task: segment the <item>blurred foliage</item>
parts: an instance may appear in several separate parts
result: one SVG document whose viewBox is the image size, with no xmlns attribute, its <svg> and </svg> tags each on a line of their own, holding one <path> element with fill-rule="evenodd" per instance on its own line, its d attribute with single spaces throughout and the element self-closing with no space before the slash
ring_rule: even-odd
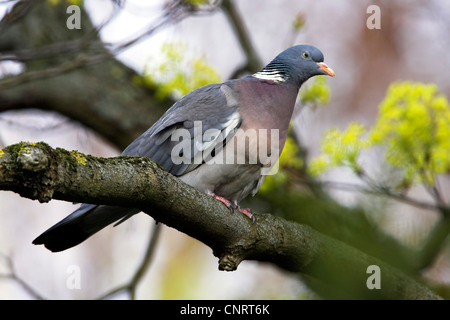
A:
<svg viewBox="0 0 450 320">
<path fill-rule="evenodd" d="M 52 6 L 57 6 L 63 1 L 69 5 L 73 5 L 82 6 L 84 1 L 85 0 L 47 0 L 48 3 Z"/>
<path fill-rule="evenodd" d="M 263 184 L 260 189 L 258 193 L 264 193 L 271 192 L 276 189 L 278 189 L 282 186 L 291 184 L 291 180 L 292 176 L 290 175 L 289 171 L 293 170 L 298 171 L 302 170 L 304 167 L 304 163 L 303 158 L 299 156 L 300 150 L 298 144 L 292 136 L 288 136 L 283 150 L 281 155 L 279 159 L 279 164 L 278 171 L 274 175 L 272 171 L 269 175 L 266 176 Z"/>
<path fill-rule="evenodd" d="M 191 6 L 191 7 L 195 9 L 199 9 L 203 6 L 210 5 L 210 4 L 215 1 L 207 0 L 182 0 L 182 2 L 186 4 Z"/>
<path fill-rule="evenodd" d="M 311 161 L 309 169 L 312 174 L 318 175 L 329 169 L 339 166 L 349 167 L 358 175 L 362 169 L 357 161 L 362 150 L 370 147 L 381 146 L 386 150 L 385 155 L 386 162 L 403 173 L 402 186 L 408 186 L 414 183 L 423 183 L 427 185 L 433 185 L 435 181 L 435 175 L 450 172 L 450 106 L 446 97 L 439 93 L 436 85 L 410 82 L 393 83 L 390 87 L 385 98 L 380 105 L 378 119 L 371 131 L 357 123 L 351 124 L 344 133 L 336 129 L 332 129 L 325 133 L 322 143 L 322 155 Z"/>
<path fill-rule="evenodd" d="M 369 146 L 369 142 L 368 139 L 363 137 L 366 132 L 366 128 L 358 123 L 352 123 L 344 133 L 337 129 L 331 129 L 324 134 L 321 147 L 323 154 L 318 157 L 311 162 L 308 169 L 311 174 L 316 175 L 323 173 L 327 169 L 339 166 L 343 166 L 351 168 L 355 173 L 359 173 L 361 170 L 357 161 L 361 149 Z"/>
<path fill-rule="evenodd" d="M 186 56 L 186 45 L 179 43 L 167 43 L 162 45 L 160 58 L 163 59 L 159 62 L 151 60 L 147 65 L 144 72 L 143 81 L 148 85 L 155 90 L 156 97 L 161 100 L 170 97 L 177 99 L 199 87 L 207 85 L 212 83 L 216 83 L 221 81 L 219 74 L 214 68 L 206 63 L 203 57 L 188 59 Z M 135 79 L 137 85 L 141 79 Z"/>
<path fill-rule="evenodd" d="M 298 13 L 295 17 L 293 22 L 292 25 L 292 29 L 293 27 L 294 31 L 298 31 L 302 29 L 304 27 L 306 20 L 305 22 L 305 18 L 304 14 L 300 13 Z"/>
<path fill-rule="evenodd" d="M 168 300 L 173 299 L 195 299 L 200 292 L 200 286 L 204 270 L 205 265 L 202 261 L 202 257 L 201 244 L 197 241 L 189 237 L 181 236 L 182 237 L 172 251 L 167 254 L 167 261 L 158 281 L 161 281 L 161 290 L 159 293 L 158 299 Z"/>
<path fill-rule="evenodd" d="M 303 106 L 324 106 L 329 103 L 330 95 L 330 90 L 327 84 L 326 80 L 326 76 L 316 76 L 307 83 L 308 84 L 303 85 L 302 89 L 299 94 L 299 100 Z"/>
<path fill-rule="evenodd" d="M 428 184 L 434 184 L 434 175 L 448 172 L 450 168 L 450 106 L 446 97 L 438 92 L 437 86 L 433 84 L 428 84 L 405 82 L 392 84 L 387 95 L 380 107 L 379 119 L 373 129 L 369 138 L 374 145 L 381 144 L 387 148 L 386 155 L 387 162 L 393 166 L 402 169 L 406 180 L 412 183 L 414 180 Z"/>
</svg>

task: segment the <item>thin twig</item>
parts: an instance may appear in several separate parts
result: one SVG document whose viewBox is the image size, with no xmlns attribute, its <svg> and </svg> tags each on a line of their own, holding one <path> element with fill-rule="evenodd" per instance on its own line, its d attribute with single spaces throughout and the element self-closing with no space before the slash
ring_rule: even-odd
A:
<svg viewBox="0 0 450 320">
<path fill-rule="evenodd" d="M 152 226 L 151 236 L 150 237 L 146 252 L 142 261 L 138 268 L 129 282 L 123 285 L 117 287 L 111 290 L 98 299 L 105 299 L 114 295 L 120 292 L 125 291 L 129 293 L 131 299 L 135 300 L 137 287 L 148 269 L 152 260 L 158 240 L 161 228 L 161 224 L 154 223 Z"/>
<path fill-rule="evenodd" d="M 445 202 L 443 198 L 439 189 L 439 186 L 437 177 L 434 177 L 434 181 L 435 181 L 434 185 L 428 187 L 427 189 L 429 189 L 429 192 L 433 198 L 435 200 L 438 207 L 445 207 Z"/>
<path fill-rule="evenodd" d="M 318 183 L 324 187 L 335 188 L 344 191 L 359 192 L 373 195 L 382 196 L 388 197 L 393 199 L 419 208 L 432 210 L 436 210 L 437 208 L 436 204 L 421 201 L 408 197 L 401 193 L 396 193 L 392 192 L 388 187 L 378 186 L 372 189 L 356 184 L 342 182 L 328 181 L 322 181 Z"/>
<path fill-rule="evenodd" d="M 155 22 L 150 25 L 142 32 L 130 40 L 117 44 L 106 44 L 106 46 L 111 48 L 111 50 L 114 54 L 118 54 L 124 50 L 141 41 L 153 34 L 157 30 L 167 25 L 177 23 L 189 16 L 189 11 L 185 9 L 187 7 L 182 5 L 177 1 L 164 9 L 162 16 Z"/>
<path fill-rule="evenodd" d="M 235 6 L 234 2 L 231 0 L 222 0 L 222 8 L 224 12 L 229 20 L 232 27 L 239 41 L 239 43 L 245 55 L 247 60 L 245 64 L 234 71 L 230 78 L 234 78 L 238 76 L 245 71 L 250 72 L 255 72 L 263 66 L 262 62 L 252 44 L 251 39 L 245 26 L 243 20 Z"/>
<path fill-rule="evenodd" d="M 0 278 L 9 279 L 15 282 L 21 286 L 27 293 L 33 297 L 38 300 L 45 300 L 45 298 L 29 285 L 26 281 L 19 277 L 15 271 L 14 265 L 12 259 L 4 254 L 0 254 L 6 262 L 7 265 L 10 272 L 6 274 L 0 274 Z"/>
<path fill-rule="evenodd" d="M 103 62 L 109 59 L 113 58 L 109 53 L 102 54 L 91 56 L 80 55 L 74 60 L 52 68 L 48 68 L 44 70 L 24 72 L 16 76 L 7 77 L 0 80 L 0 89 L 13 87 L 24 83 L 37 80 L 41 80 L 46 78 L 53 77 L 57 76 L 66 72 L 74 70 L 78 68 Z"/>
</svg>

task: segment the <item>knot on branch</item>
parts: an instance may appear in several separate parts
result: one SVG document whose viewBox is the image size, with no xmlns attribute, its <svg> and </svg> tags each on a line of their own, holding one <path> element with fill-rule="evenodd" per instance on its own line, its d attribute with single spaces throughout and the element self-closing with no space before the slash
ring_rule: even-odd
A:
<svg viewBox="0 0 450 320">
<path fill-rule="evenodd" d="M 235 271 L 242 260 L 242 258 L 238 256 L 231 254 L 224 254 L 219 260 L 219 270 L 224 271 Z"/>
<path fill-rule="evenodd" d="M 16 162 L 23 171 L 23 174 L 15 174 L 15 180 L 21 181 L 21 185 L 17 191 L 22 195 L 32 199 L 36 199 L 40 202 L 47 202 L 51 200 L 54 192 L 53 187 L 55 176 L 50 170 L 51 160 L 47 149 L 47 145 L 43 143 L 19 143 L 21 144 L 15 145 L 17 154 Z"/>
<path fill-rule="evenodd" d="M 49 162 L 48 157 L 43 150 L 39 148 L 35 148 L 33 144 L 28 144 L 23 146 L 19 153 L 17 160 L 21 165 L 24 170 L 35 172 L 39 172 L 48 168 Z"/>
</svg>

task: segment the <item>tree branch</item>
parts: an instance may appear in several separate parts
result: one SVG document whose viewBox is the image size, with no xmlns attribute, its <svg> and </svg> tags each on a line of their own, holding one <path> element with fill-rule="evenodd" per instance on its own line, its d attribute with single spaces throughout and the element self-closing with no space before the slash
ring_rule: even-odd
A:
<svg viewBox="0 0 450 320">
<path fill-rule="evenodd" d="M 252 222 L 244 216 L 237 213 L 233 214 L 219 201 L 191 187 L 165 171 L 150 159 L 141 157 L 130 157 L 100 158 L 58 148 L 54 149 L 43 143 L 20 143 L 0 150 L 0 190 L 11 190 L 25 197 L 45 202 L 55 199 L 78 202 L 136 207 L 150 215 L 156 220 L 198 239 L 210 247 L 219 259 L 219 270 L 235 271 L 241 261 L 248 259 L 271 262 L 284 269 L 313 277 L 333 290 L 325 290 L 321 294 L 329 293 L 337 298 L 433 299 L 439 298 L 422 284 L 389 265 L 341 242 L 319 233 L 310 227 L 267 214 L 255 214 L 256 222 Z M 369 275 L 365 272 L 370 265 L 378 265 L 382 271 L 383 286 L 381 290 L 369 290 L 365 284 Z"/>
<path fill-rule="evenodd" d="M 105 48 L 87 13 L 81 7 L 82 30 L 70 30 L 65 27 L 67 16 L 65 12 L 68 4 L 61 2 L 53 7 L 46 1 L 41 0 L 30 2 L 19 1 L 0 22 L 1 37 L 0 42 L 0 55 L 6 52 L 24 62 L 24 72 L 18 75 L 8 76 L 0 79 L 0 112 L 29 108 L 56 111 L 96 131 L 120 149 L 124 149 L 127 145 L 148 128 L 148 123 L 153 123 L 175 102 L 169 98 L 162 100 L 156 99 L 153 90 L 143 85 L 139 75 L 133 70 L 114 58 L 114 53 L 129 47 L 123 41 L 119 44 Z M 149 34 L 154 33 L 164 25 L 177 22 L 170 15 L 157 21 L 145 31 Z M 17 15 L 24 18 L 14 20 Z"/>
<path fill-rule="evenodd" d="M 247 59 L 246 63 L 233 72 L 230 78 L 236 78 L 240 76 L 246 72 L 256 72 L 263 66 L 262 62 L 252 44 L 250 37 L 242 19 L 233 1 L 231 0 L 223 0 L 221 6 L 229 21 L 235 33 L 241 47 Z"/>
</svg>

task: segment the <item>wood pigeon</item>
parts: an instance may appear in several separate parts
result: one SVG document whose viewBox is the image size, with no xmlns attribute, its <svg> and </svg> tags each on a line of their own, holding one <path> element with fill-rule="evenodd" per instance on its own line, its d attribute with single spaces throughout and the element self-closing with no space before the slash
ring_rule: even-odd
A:
<svg viewBox="0 0 450 320">
<path fill-rule="evenodd" d="M 277 56 L 266 66 L 255 74 L 242 78 L 201 87 L 186 95 L 177 102 L 152 126 L 125 149 L 121 155 L 128 156 L 143 156 L 148 157 L 159 163 L 165 170 L 198 189 L 215 197 L 233 209 L 237 209 L 251 218 L 255 219 L 249 210 L 239 208 L 237 203 L 251 193 L 254 195 L 259 189 L 270 168 L 276 163 L 284 145 L 299 89 L 304 82 L 315 75 L 325 75 L 334 76 L 334 71 L 323 62 L 324 58 L 321 50 L 309 45 L 296 45 L 285 50 Z M 55 252 L 65 250 L 78 244 L 108 225 L 119 220 L 118 224 L 141 210 L 103 205 L 82 204 L 78 209 L 35 239 L 33 244 L 44 244 L 46 248 Z"/>
</svg>

